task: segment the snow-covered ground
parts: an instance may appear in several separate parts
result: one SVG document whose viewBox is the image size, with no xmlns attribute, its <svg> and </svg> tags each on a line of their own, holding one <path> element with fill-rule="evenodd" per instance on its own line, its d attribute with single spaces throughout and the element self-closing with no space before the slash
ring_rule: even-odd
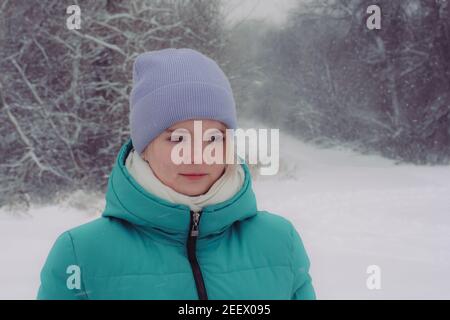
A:
<svg viewBox="0 0 450 320">
<path fill-rule="evenodd" d="M 280 152 L 284 160 L 290 159 L 285 165 L 284 172 L 291 172 L 290 176 L 274 181 L 270 178 L 258 179 L 254 184 L 260 207 L 287 217 L 293 221 L 302 238 L 311 260 L 311 272 L 318 299 L 450 299 L 450 166 L 431 167 L 427 166 L 397 165 L 392 161 L 376 156 L 365 156 L 343 149 L 322 149 L 302 143 L 284 134 L 280 139 Z M 367 269 L 371 265 L 378 265 L 381 271 L 381 290 L 369 290 L 366 285 Z"/>
<path fill-rule="evenodd" d="M 450 166 L 433 167 L 406 165 L 397 165 L 392 161 L 376 156 L 364 156 L 342 148 L 322 149 L 299 141 L 280 132 L 281 171 L 277 177 L 258 176 L 254 179 L 254 188 L 257 196 L 259 209 L 267 210 L 289 218 L 297 228 L 311 259 L 311 274 L 318 299 L 450 299 Z M 104 205 L 103 198 L 91 198 L 92 208 L 71 208 L 66 204 L 32 208 L 28 217 L 18 218 L 7 212 L 0 210 L 0 299 L 34 299 L 39 283 L 39 272 L 51 246 L 57 235 L 69 228 L 96 218 Z M 372 264 L 381 268 L 381 290 L 369 290 L 366 285 L 367 269 Z"/>
</svg>

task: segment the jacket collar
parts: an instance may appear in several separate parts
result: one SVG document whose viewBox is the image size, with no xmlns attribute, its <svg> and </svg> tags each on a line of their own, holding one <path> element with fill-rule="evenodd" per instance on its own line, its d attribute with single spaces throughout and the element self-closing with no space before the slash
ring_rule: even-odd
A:
<svg viewBox="0 0 450 320">
<path fill-rule="evenodd" d="M 126 158 L 133 146 L 130 138 L 121 147 L 108 181 L 106 196 L 106 206 L 101 216 L 112 217 L 124 220 L 143 229 L 156 231 L 170 237 L 179 242 L 185 242 L 188 235 L 190 223 L 190 208 L 182 204 L 175 204 L 156 196 L 142 188 L 130 174 L 125 165 Z M 247 163 L 242 163 L 245 174 L 244 182 L 240 190 L 231 198 L 223 202 L 203 207 L 199 226 L 199 239 L 224 231 L 233 223 L 256 215 L 257 211 L 256 199 L 252 187 L 251 177 Z"/>
</svg>

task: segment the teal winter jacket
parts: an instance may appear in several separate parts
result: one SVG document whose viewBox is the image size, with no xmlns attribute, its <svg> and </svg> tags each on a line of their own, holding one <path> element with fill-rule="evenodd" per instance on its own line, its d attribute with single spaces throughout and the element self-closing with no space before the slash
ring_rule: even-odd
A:
<svg viewBox="0 0 450 320">
<path fill-rule="evenodd" d="M 133 147 L 129 138 L 121 148 L 109 177 L 106 195 L 106 206 L 101 217 L 62 233 L 55 242 L 41 271 L 41 282 L 37 296 L 38 299 L 222 299 L 226 300 L 241 299 L 316 299 L 309 270 L 310 262 L 299 235 L 291 222 L 284 217 L 265 211 L 258 211 L 250 174 L 247 164 L 242 164 L 245 172 L 245 178 L 242 188 L 231 198 L 218 204 L 206 206 L 199 212 L 192 212 L 188 206 L 172 203 L 151 194 L 145 190 L 134 180 L 125 167 L 126 157 Z"/>
</svg>

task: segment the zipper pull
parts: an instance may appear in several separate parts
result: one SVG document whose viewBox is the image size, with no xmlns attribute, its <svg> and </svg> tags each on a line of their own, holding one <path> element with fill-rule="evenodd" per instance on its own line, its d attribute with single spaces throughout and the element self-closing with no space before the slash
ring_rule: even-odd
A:
<svg viewBox="0 0 450 320">
<path fill-rule="evenodd" d="M 200 216 L 200 212 L 190 211 L 192 212 L 193 222 L 193 223 L 191 231 L 191 236 L 193 237 L 197 237 L 199 232 L 198 229 L 198 225 Z"/>
</svg>

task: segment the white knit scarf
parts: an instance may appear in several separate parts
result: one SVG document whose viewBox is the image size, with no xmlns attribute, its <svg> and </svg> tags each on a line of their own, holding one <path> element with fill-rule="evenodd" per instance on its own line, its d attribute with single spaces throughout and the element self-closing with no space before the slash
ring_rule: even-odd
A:
<svg viewBox="0 0 450 320">
<path fill-rule="evenodd" d="M 230 198 L 240 190 L 244 181 L 245 173 L 240 164 L 227 164 L 225 171 L 222 175 L 210 188 L 206 193 L 198 196 L 189 196 L 178 192 L 161 182 L 155 175 L 149 164 L 133 149 L 127 157 L 125 165 L 132 177 L 147 191 L 158 197 L 162 198 L 170 202 L 189 206 L 194 211 L 200 211 L 204 206 L 222 202 Z"/>
</svg>

